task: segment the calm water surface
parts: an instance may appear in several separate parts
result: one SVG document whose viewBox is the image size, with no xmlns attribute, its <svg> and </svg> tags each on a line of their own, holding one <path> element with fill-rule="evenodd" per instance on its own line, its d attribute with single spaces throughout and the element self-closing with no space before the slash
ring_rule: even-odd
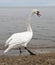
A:
<svg viewBox="0 0 55 65">
<path fill-rule="evenodd" d="M 26 7 L 28 8 L 22 7 L 24 8 L 20 7 L 22 8 L 17 7 L 19 8 L 0 8 L 0 47 L 2 47 L 3 48 L 5 44 L 5 41 L 14 33 L 18 32 L 22 32 L 26 30 L 26 25 L 28 21 L 27 22 L 28 16 L 31 12 L 33 9 L 37 8 L 40 12 L 42 16 L 41 17 L 37 17 L 34 15 L 31 20 L 33 32 L 34 33 L 33 38 L 28 45 L 35 47 L 55 47 L 55 7 L 35 7 L 31 8 L 29 7 L 30 8 Z"/>
</svg>

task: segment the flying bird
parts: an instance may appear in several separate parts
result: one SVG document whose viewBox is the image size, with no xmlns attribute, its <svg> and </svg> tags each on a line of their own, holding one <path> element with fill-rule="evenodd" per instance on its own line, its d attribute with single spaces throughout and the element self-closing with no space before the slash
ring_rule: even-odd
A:
<svg viewBox="0 0 55 65">
<path fill-rule="evenodd" d="M 32 55 L 36 55 L 34 53 L 30 51 L 27 47 L 27 45 L 32 38 L 33 36 L 33 32 L 31 26 L 31 18 L 34 14 L 38 16 L 39 18 L 41 16 L 39 11 L 36 9 L 34 9 L 31 13 L 28 18 L 27 31 L 23 32 L 17 33 L 12 34 L 11 37 L 10 36 L 6 42 L 5 46 L 8 46 L 7 50 L 6 48 L 4 52 L 5 53 L 12 49 L 13 48 L 19 48 L 20 52 L 20 55 L 22 53 L 21 48 L 22 47 L 23 47 Z"/>
</svg>

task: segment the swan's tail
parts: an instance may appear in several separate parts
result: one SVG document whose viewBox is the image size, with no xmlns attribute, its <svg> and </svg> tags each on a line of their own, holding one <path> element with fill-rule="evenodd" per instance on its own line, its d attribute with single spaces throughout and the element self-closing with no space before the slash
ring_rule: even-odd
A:
<svg viewBox="0 0 55 65">
<path fill-rule="evenodd" d="M 11 48 L 9 46 L 4 52 L 4 53 L 8 52 Z"/>
</svg>

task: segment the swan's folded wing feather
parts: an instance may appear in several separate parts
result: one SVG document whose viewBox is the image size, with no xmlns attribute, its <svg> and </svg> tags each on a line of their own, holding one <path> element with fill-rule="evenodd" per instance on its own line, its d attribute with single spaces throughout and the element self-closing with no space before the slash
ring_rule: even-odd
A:
<svg viewBox="0 0 55 65">
<path fill-rule="evenodd" d="M 9 38 L 8 39 L 6 42 L 5 46 L 6 46 L 10 43 L 8 42 L 11 42 L 12 38 L 12 36 Z"/>
</svg>

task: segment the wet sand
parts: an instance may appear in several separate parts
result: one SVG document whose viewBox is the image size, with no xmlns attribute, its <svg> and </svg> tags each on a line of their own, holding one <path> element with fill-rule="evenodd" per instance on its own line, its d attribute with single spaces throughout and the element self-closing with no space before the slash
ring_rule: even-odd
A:
<svg viewBox="0 0 55 65">
<path fill-rule="evenodd" d="M 55 53 L 49 53 L 47 54 L 43 54 L 31 55 L 27 55 L 23 56 L 25 55 L 21 56 L 23 55 L 15 56 L 0 56 L 0 65 L 55 65 Z"/>
<path fill-rule="evenodd" d="M 30 51 L 36 54 L 42 54 L 51 53 L 55 53 L 55 48 L 31 48 L 27 47 Z M 19 56 L 20 54 L 20 50 L 18 49 L 12 49 L 10 50 L 6 53 L 4 53 L 5 49 L 3 51 L 1 48 L 0 52 L 0 56 L 4 55 L 5 56 Z M 21 48 L 22 54 L 20 55 L 29 55 L 29 52 L 23 48 Z"/>
</svg>

